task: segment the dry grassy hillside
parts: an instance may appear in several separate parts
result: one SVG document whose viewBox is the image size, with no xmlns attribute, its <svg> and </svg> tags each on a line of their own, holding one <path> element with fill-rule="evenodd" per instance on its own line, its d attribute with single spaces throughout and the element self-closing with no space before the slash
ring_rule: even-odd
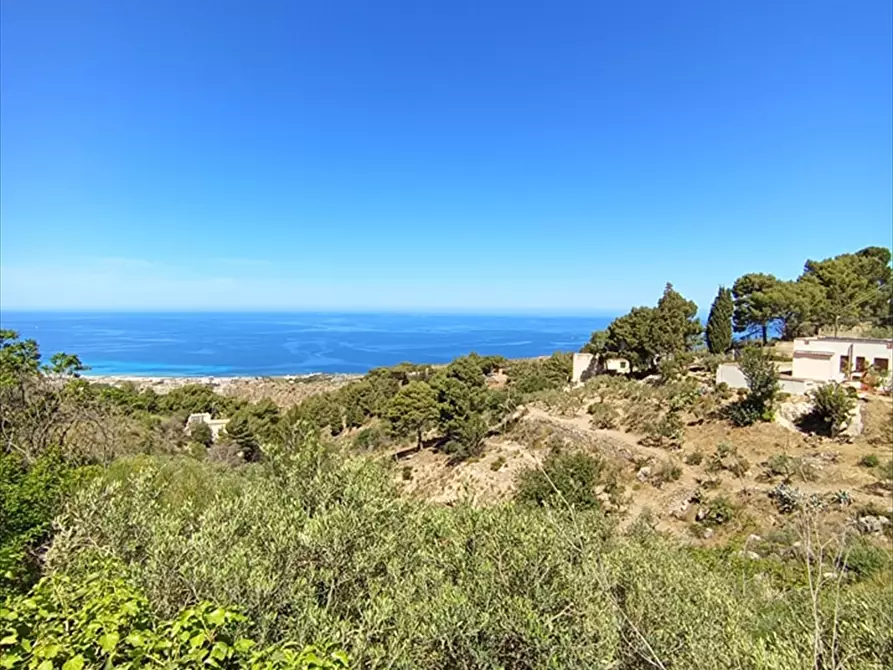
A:
<svg viewBox="0 0 893 670">
<path fill-rule="evenodd" d="M 482 456 L 456 464 L 434 449 L 421 449 L 399 457 L 397 475 L 407 495 L 448 504 L 463 499 L 484 505 L 512 497 L 519 473 L 542 462 L 556 448 L 581 450 L 605 460 L 624 489 L 621 498 L 610 503 L 606 495 L 602 502 L 627 525 L 647 509 L 658 528 L 695 541 L 715 542 L 736 535 L 765 534 L 784 524 L 784 515 L 771 495 L 781 484 L 806 496 L 815 494 L 829 500 L 838 495 L 845 503 L 827 516 L 842 524 L 858 524 L 861 517 L 879 517 L 884 520 L 864 522 L 866 528 L 887 524 L 893 513 L 893 465 L 886 465 L 893 456 L 893 405 L 889 396 L 871 395 L 858 400 L 864 427 L 862 435 L 840 440 L 805 433 L 773 422 L 738 428 L 706 411 L 702 417 L 688 413 L 680 443 L 657 445 L 642 428 L 649 420 L 635 415 L 651 402 L 643 396 L 644 382 L 613 382 L 601 387 L 596 382 L 580 389 L 551 392 L 520 409 L 512 429 L 488 438 Z M 610 428 L 598 428 L 587 409 L 601 401 L 617 409 L 619 415 Z"/>
</svg>

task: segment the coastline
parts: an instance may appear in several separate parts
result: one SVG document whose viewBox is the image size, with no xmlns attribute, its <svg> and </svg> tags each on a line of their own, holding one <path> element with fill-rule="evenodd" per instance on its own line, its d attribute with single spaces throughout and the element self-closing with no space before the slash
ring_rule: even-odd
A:
<svg viewBox="0 0 893 670">
<path fill-rule="evenodd" d="M 106 374 L 96 375 L 84 374 L 82 378 L 92 383 L 105 384 L 116 386 L 131 384 L 140 391 L 151 390 L 159 394 L 165 394 L 184 386 L 192 384 L 202 384 L 210 387 L 222 395 L 237 397 L 253 402 L 269 398 L 283 407 L 295 405 L 310 396 L 337 389 L 363 376 L 356 373 L 310 373 L 294 375 L 270 376 L 166 376 L 110 375 Z"/>
</svg>

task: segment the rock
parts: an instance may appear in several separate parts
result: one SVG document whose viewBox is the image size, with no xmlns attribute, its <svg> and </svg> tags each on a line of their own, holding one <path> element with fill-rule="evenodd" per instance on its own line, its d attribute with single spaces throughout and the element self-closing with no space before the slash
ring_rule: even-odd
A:
<svg viewBox="0 0 893 670">
<path fill-rule="evenodd" d="M 834 572 L 826 572 L 822 574 L 823 579 L 829 580 L 832 580 L 837 579 L 838 575 Z"/>
<path fill-rule="evenodd" d="M 840 432 L 839 436 L 854 437 L 862 434 L 864 427 L 861 412 L 861 402 L 857 402 L 852 416 L 844 429 Z"/>
<path fill-rule="evenodd" d="M 697 493 L 697 490 L 688 490 L 673 496 L 668 505 L 667 511 L 670 516 L 677 519 L 685 520 L 691 507 L 691 504 Z"/>
<path fill-rule="evenodd" d="M 811 403 L 806 401 L 796 402 L 789 401 L 781 403 L 778 408 L 775 415 L 775 422 L 792 431 L 799 432 L 796 423 L 805 415 L 809 413 L 812 409 Z"/>
<path fill-rule="evenodd" d="M 734 456 L 728 456 L 721 458 L 719 463 L 723 470 L 734 471 L 738 468 L 738 459 Z"/>
<path fill-rule="evenodd" d="M 890 522 L 886 517 L 866 515 L 858 518 L 856 522 L 857 528 L 864 534 L 870 534 L 881 533 Z"/>
<path fill-rule="evenodd" d="M 690 506 L 690 502 L 687 500 L 672 503 L 668 509 L 669 515 L 677 519 L 684 519 L 687 512 Z"/>
<path fill-rule="evenodd" d="M 755 552 L 751 551 L 747 551 L 742 554 L 746 557 L 751 560 L 760 560 L 761 556 Z"/>
<path fill-rule="evenodd" d="M 708 528 L 703 531 L 703 539 L 709 539 L 714 535 L 714 531 L 712 528 Z"/>
<path fill-rule="evenodd" d="M 651 476 L 652 472 L 650 466 L 646 465 L 639 469 L 636 475 L 637 479 L 641 482 L 647 481 Z"/>
<path fill-rule="evenodd" d="M 755 534 L 752 534 L 748 536 L 747 540 L 747 544 L 756 543 L 758 543 L 762 541 L 761 537 Z"/>
</svg>

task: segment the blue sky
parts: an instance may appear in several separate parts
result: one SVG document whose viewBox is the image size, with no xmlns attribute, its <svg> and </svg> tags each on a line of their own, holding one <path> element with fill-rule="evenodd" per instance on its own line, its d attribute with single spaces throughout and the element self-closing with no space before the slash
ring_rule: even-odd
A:
<svg viewBox="0 0 893 670">
<path fill-rule="evenodd" d="M 212 309 L 364 309 L 617 311 L 656 300 L 667 280 L 706 309 L 717 288 L 749 270 L 796 276 L 804 260 L 891 242 L 893 214 L 893 4 L 888 0 L 613 2 L 346 1 L 304 2 L 17 0 L 0 3 L 0 302 L 3 308 Z"/>
</svg>

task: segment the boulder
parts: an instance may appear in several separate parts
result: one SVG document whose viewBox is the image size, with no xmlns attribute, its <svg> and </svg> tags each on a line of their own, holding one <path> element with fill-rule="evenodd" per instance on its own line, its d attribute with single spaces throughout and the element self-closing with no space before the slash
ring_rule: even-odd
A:
<svg viewBox="0 0 893 670">
<path fill-rule="evenodd" d="M 877 516 L 868 515 L 857 518 L 856 525 L 859 531 L 864 534 L 877 534 L 883 532 L 886 526 L 890 524 L 890 520 L 883 516 Z"/>
</svg>

